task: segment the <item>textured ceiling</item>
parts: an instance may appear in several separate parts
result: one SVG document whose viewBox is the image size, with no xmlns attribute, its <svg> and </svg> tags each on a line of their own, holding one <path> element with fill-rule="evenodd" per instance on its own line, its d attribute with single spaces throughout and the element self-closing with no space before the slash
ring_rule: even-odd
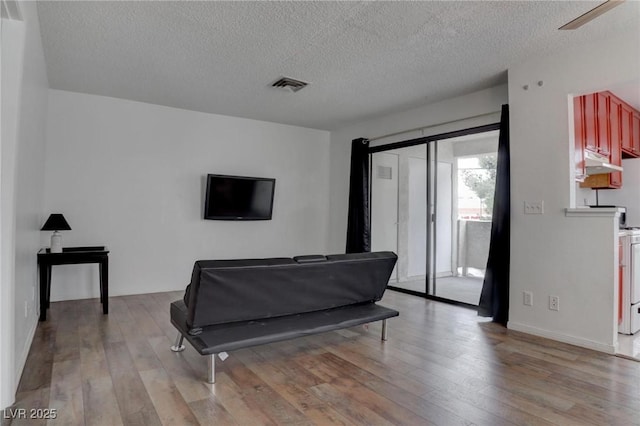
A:
<svg viewBox="0 0 640 426">
<path fill-rule="evenodd" d="M 105 2 L 83 1 L 61 2 L 45 1 L 37 3 L 50 87 L 58 89 L 122 98 L 186 109 L 331 130 L 350 122 L 391 113 L 505 83 L 507 69 L 531 56 L 543 54 L 614 34 L 621 29 L 640 28 L 640 2 L 629 1 L 575 31 L 557 31 L 558 27 L 594 7 L 599 2 L 511 2 L 323 2 Z M 282 75 L 310 82 L 309 86 L 296 94 L 269 86 Z"/>
</svg>

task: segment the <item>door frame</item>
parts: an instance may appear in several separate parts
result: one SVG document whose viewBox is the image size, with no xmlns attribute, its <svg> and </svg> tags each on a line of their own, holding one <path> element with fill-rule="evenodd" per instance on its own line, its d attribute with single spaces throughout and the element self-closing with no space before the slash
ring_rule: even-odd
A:
<svg viewBox="0 0 640 426">
<path fill-rule="evenodd" d="M 423 144 L 427 144 L 427 183 L 426 187 L 427 193 L 427 207 L 432 201 L 435 203 L 437 195 L 437 177 L 435 175 L 433 185 L 429 182 L 431 170 L 431 150 L 429 144 L 436 142 L 434 149 L 434 154 L 437 161 L 437 141 L 475 134 L 499 130 L 500 128 L 500 122 L 479 126 L 412 139 L 386 144 L 368 148 L 370 170 L 372 166 L 372 155 L 376 153 L 419 145 Z M 435 241 L 435 235 L 427 236 L 427 245 L 425 263 L 426 276 L 425 277 L 425 292 L 420 292 L 389 285 L 388 288 L 399 292 L 421 297 L 428 299 L 465 307 L 477 310 L 477 306 L 463 302 L 444 298 L 429 294 L 428 286 L 431 281 L 435 279 L 432 275 L 432 260 Z M 427 230 L 429 230 L 434 218 L 427 218 Z M 371 198 L 372 195 L 372 178 L 369 181 L 369 192 Z M 370 198 L 369 202 L 369 214 L 371 218 L 372 203 Z M 428 206 L 427 211 L 428 217 L 431 213 L 431 210 Z"/>
</svg>

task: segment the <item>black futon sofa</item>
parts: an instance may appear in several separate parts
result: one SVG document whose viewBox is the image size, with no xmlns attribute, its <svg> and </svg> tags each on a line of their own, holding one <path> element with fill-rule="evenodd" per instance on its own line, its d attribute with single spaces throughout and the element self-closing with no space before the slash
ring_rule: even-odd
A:
<svg viewBox="0 0 640 426">
<path fill-rule="evenodd" d="M 183 299 L 171 303 L 170 310 L 171 323 L 180 331 L 176 343 L 171 349 L 176 352 L 183 350 L 184 337 L 202 355 L 208 355 L 208 383 L 215 383 L 215 357 L 218 353 L 350 327 L 379 320 L 383 320 L 382 339 L 386 341 L 386 319 L 400 315 L 397 311 L 376 304 L 382 297 L 397 259 L 393 252 L 375 252 L 371 253 L 302 256 L 287 258 L 230 260 L 203 260 L 195 262 L 190 283 Z"/>
</svg>

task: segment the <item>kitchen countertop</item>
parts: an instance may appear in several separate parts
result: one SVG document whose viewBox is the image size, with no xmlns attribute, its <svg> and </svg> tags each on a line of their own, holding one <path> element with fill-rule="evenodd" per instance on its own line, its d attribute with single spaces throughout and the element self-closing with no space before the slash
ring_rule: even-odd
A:
<svg viewBox="0 0 640 426">
<path fill-rule="evenodd" d="M 586 206 L 581 206 L 576 208 L 569 208 L 565 209 L 565 215 L 570 217 L 583 216 L 614 216 L 625 211 L 625 209 L 620 207 L 597 208 L 593 208 Z"/>
<path fill-rule="evenodd" d="M 640 235 L 640 229 L 621 229 L 618 235 L 622 237 L 623 236 L 633 236 Z"/>
</svg>

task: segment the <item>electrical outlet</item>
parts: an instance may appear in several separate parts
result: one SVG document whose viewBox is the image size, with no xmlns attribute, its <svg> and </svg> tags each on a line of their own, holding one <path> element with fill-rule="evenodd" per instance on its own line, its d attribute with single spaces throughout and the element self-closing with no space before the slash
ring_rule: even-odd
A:
<svg viewBox="0 0 640 426">
<path fill-rule="evenodd" d="M 544 212 L 544 202 L 542 201 L 525 201 L 524 204 L 524 213 L 527 214 L 543 214 Z"/>
<path fill-rule="evenodd" d="M 523 304 L 526 306 L 533 306 L 533 293 L 530 291 L 524 291 L 523 294 Z"/>
<path fill-rule="evenodd" d="M 559 311 L 559 297 L 557 296 L 549 296 L 549 308 L 550 310 Z"/>
</svg>

